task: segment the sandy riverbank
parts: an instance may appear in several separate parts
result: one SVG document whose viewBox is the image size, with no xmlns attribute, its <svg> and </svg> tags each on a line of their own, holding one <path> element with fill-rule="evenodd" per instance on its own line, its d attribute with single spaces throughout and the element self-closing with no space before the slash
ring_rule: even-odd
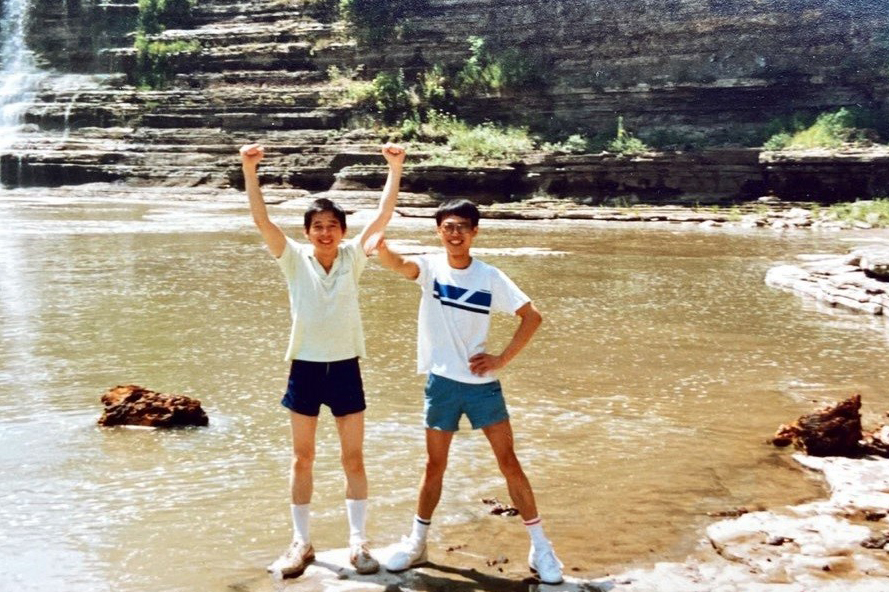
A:
<svg viewBox="0 0 889 592">
<path fill-rule="evenodd" d="M 703 531 L 698 549 L 682 561 L 665 562 L 584 579 L 567 570 L 563 585 L 542 585 L 526 574 L 523 557 L 489 566 L 482 562 L 483 551 L 456 541 L 436 544 L 430 551 L 430 564 L 401 574 L 385 573 L 359 577 L 349 566 L 345 548 L 320 552 L 315 563 L 299 578 L 281 580 L 263 574 L 231 585 L 235 589 L 250 592 L 359 591 L 378 592 L 408 591 L 505 592 L 532 591 L 593 592 L 884 592 L 889 588 L 889 532 L 887 522 L 889 507 L 889 459 L 816 458 L 798 454 L 793 459 L 808 470 L 819 473 L 827 483 L 829 498 L 802 504 L 752 512 L 714 522 Z M 386 558 L 390 548 L 376 549 L 379 558 Z"/>
</svg>

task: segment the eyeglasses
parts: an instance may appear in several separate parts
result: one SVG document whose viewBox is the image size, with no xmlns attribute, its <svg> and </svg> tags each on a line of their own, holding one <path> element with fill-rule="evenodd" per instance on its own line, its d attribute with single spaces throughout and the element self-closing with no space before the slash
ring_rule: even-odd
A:
<svg viewBox="0 0 889 592">
<path fill-rule="evenodd" d="M 467 223 L 445 223 L 439 227 L 442 232 L 448 234 L 465 234 L 471 231 L 471 225 Z"/>
</svg>

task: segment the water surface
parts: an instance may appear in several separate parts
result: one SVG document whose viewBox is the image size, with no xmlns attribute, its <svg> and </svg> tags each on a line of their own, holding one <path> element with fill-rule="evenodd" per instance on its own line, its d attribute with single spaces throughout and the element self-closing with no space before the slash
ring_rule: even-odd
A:
<svg viewBox="0 0 889 592">
<path fill-rule="evenodd" d="M 0 195 L 0 335 L 0 589 L 69 591 L 218 590 L 259 577 L 290 538 L 287 477 L 289 436 L 285 413 L 278 403 L 287 378 L 283 356 L 289 323 L 284 282 L 252 226 L 243 202 L 72 200 L 19 191 Z M 861 392 L 869 422 L 889 407 L 886 327 L 875 319 L 849 313 L 826 314 L 794 295 L 770 289 L 762 283 L 767 268 L 798 253 L 847 251 L 850 235 L 756 231 L 707 231 L 693 227 L 485 221 L 477 242 L 486 260 L 504 269 L 534 300 L 546 319 L 537 337 L 502 376 L 516 432 L 518 451 L 534 486 L 547 530 L 567 566 L 593 577 L 624 566 L 683 556 L 693 549 L 710 512 L 793 503 L 823 494 L 821 483 L 795 468 L 787 453 L 764 444 L 776 427 L 822 402 Z M 409 528 L 424 451 L 421 425 L 422 379 L 414 373 L 414 335 L 418 289 L 371 262 L 361 284 L 368 352 L 363 368 L 368 398 L 366 453 L 372 493 L 369 531 L 377 545 L 395 542 Z M 469 544 L 460 561 L 467 566 L 504 553 L 518 570 L 527 545 L 519 519 L 488 516 L 480 498 L 508 496 L 483 437 L 464 426 L 457 438 L 432 536 L 443 544 Z M 210 415 L 209 428 L 172 431 L 97 428 L 101 394 L 111 386 L 128 383 L 199 397 Z M 341 547 L 348 539 L 334 421 L 324 415 L 319 427 L 313 529 L 315 548 Z M 436 245 L 429 220 L 396 220 L 389 235 L 394 245 Z M 302 215 L 297 207 L 273 207 L 274 218 L 292 232 Z M 491 349 L 504 346 L 515 324 L 505 316 L 497 319 Z M 360 228 L 362 213 L 349 223 Z"/>
</svg>

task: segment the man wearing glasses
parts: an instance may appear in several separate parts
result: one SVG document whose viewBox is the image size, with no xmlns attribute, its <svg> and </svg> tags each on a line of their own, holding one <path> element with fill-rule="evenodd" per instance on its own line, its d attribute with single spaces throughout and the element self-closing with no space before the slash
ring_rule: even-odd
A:
<svg viewBox="0 0 889 592">
<path fill-rule="evenodd" d="M 544 533 L 531 486 L 514 451 L 512 430 L 500 383 L 492 373 L 504 367 L 526 346 L 541 323 L 542 317 L 531 301 L 502 271 L 471 256 L 470 247 L 478 232 L 479 211 L 473 202 L 463 199 L 443 203 L 436 213 L 437 232 L 446 252 L 442 254 L 424 255 L 407 259 L 388 249 L 384 240 L 378 241 L 380 264 L 418 283 L 422 289 L 418 327 L 418 372 L 428 375 L 425 393 L 427 464 L 421 483 L 411 535 L 403 540 L 386 564 L 388 571 L 402 571 L 427 561 L 426 540 L 432 516 L 440 498 L 450 444 L 463 414 L 467 415 L 473 429 L 481 429 L 489 441 L 507 485 L 512 501 L 522 517 L 531 539 L 529 566 L 543 583 L 556 584 L 562 582 L 562 566 Z M 518 315 L 520 322 L 511 340 L 498 356 L 485 351 L 491 313 L 497 311 Z"/>
</svg>

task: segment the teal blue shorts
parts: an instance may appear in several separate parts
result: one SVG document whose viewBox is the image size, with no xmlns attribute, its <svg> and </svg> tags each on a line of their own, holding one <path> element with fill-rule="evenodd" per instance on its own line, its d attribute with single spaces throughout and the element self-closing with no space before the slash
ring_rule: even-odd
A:
<svg viewBox="0 0 889 592">
<path fill-rule="evenodd" d="M 505 403 L 500 382 L 496 381 L 480 384 L 464 383 L 433 374 L 429 374 L 425 389 L 425 420 L 427 428 L 453 432 L 458 431 L 460 418 L 464 413 L 468 418 L 473 429 L 480 429 L 508 419 L 509 415 Z"/>
</svg>

